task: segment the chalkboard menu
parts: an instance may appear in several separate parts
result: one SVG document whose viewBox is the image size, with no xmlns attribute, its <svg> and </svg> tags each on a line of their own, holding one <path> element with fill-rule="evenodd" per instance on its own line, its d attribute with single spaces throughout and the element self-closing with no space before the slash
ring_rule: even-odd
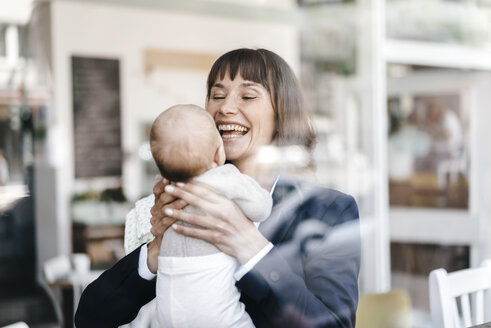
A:
<svg viewBox="0 0 491 328">
<path fill-rule="evenodd" d="M 81 57 L 72 56 L 73 107 L 75 171 L 75 178 L 85 178 L 111 176 L 120 176 L 122 171 L 121 127 L 120 116 L 120 94 L 119 71 L 119 60 Z"/>
</svg>

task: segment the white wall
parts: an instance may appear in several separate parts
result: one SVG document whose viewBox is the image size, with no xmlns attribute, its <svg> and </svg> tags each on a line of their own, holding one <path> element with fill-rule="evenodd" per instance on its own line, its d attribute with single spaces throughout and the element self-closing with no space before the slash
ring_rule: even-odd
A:
<svg viewBox="0 0 491 328">
<path fill-rule="evenodd" d="M 491 138 L 491 131 L 489 124 L 491 121 L 491 111 L 489 107 L 491 103 L 491 96 L 489 92 L 491 85 L 491 73 L 482 74 L 478 87 L 474 90 L 475 100 L 475 105 L 473 109 L 473 117 L 471 117 L 471 125 L 473 129 L 471 132 L 471 185 L 470 196 L 473 218 L 477 220 L 477 236 L 476 241 L 477 251 L 473 255 L 473 265 L 479 265 L 484 259 L 491 259 L 491 172 L 491 151 L 489 151 L 489 141 Z"/>
<path fill-rule="evenodd" d="M 4 23 L 19 24 L 25 24 L 29 19 L 32 0 L 0 0 L 0 22 Z"/>
<path fill-rule="evenodd" d="M 51 6 L 51 26 L 54 92 L 53 113 L 49 128 L 49 161 L 55 168 L 56 181 L 55 195 L 43 195 L 38 201 L 56 203 L 56 217 L 44 217 L 39 212 L 38 224 L 52 224 L 51 236 L 46 235 L 37 243 L 54 243 L 58 253 L 70 253 L 70 230 L 69 201 L 75 185 L 73 155 L 72 91 L 70 57 L 76 55 L 120 59 L 122 144 L 125 158 L 123 169 L 124 190 L 131 200 L 139 195 L 139 164 L 137 156 L 140 134 L 139 123 L 152 121 L 161 110 L 176 103 L 189 102 L 204 106 L 206 71 L 176 71 L 162 69 L 146 75 L 144 71 L 143 51 L 148 48 L 176 51 L 202 52 L 214 54 L 220 54 L 239 47 L 263 47 L 275 51 L 291 64 L 296 71 L 299 66 L 299 55 L 296 29 L 283 23 L 267 23 L 256 20 L 250 21 L 233 17 L 228 18 L 202 16 L 195 14 L 105 4 L 85 3 L 74 1 L 52 1 Z M 40 254 L 40 264 L 46 258 L 56 254 Z M 54 248 L 45 246 L 46 251 Z"/>
</svg>

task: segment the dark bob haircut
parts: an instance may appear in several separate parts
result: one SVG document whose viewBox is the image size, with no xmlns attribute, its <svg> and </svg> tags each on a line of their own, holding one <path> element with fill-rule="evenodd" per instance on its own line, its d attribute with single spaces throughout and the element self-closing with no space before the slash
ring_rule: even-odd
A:
<svg viewBox="0 0 491 328">
<path fill-rule="evenodd" d="M 272 142 L 280 146 L 289 145 L 301 145 L 311 151 L 315 144 L 316 136 L 311 124 L 309 112 L 304 109 L 302 94 L 299 84 L 291 68 L 280 56 L 266 49 L 255 49 L 241 48 L 226 53 L 217 59 L 213 65 L 208 76 L 207 85 L 207 103 L 210 99 L 211 89 L 217 80 L 222 80 L 227 72 L 232 81 L 238 73 L 244 79 L 261 84 L 269 92 L 276 117 L 276 127 Z"/>
</svg>

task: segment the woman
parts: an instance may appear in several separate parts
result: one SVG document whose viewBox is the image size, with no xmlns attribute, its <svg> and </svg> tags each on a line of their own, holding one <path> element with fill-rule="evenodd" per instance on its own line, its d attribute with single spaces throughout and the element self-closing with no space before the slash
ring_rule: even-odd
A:
<svg viewBox="0 0 491 328">
<path fill-rule="evenodd" d="M 354 327 L 358 295 L 358 277 L 360 258 L 357 206 L 352 197 L 336 191 L 316 187 L 300 181 L 264 174 L 255 160 L 259 147 L 267 145 L 301 145 L 310 150 L 316 140 L 307 114 L 302 107 L 300 88 L 292 71 L 283 59 L 268 50 L 238 49 L 225 54 L 216 61 L 209 74 L 207 85 L 207 111 L 213 116 L 222 135 L 227 160 L 238 167 L 241 172 L 257 178 L 264 187 L 272 191 L 274 202 L 273 213 L 258 229 L 244 216 L 233 202 L 202 186 L 190 184 L 170 187 L 164 180 L 154 187 L 155 203 L 151 210 L 152 233 L 156 238 L 129 254 L 88 287 L 83 293 L 75 319 L 77 327 L 116 326 L 131 321 L 142 306 L 155 297 L 155 281 L 151 274 L 156 272 L 161 239 L 165 230 L 170 227 L 180 233 L 210 242 L 224 252 L 236 258 L 243 265 L 236 274 L 237 284 L 247 311 L 257 327 Z M 206 216 L 188 214 L 180 210 L 187 204 L 191 204 L 203 210 Z M 177 219 L 197 225 L 201 228 L 173 224 Z"/>
</svg>

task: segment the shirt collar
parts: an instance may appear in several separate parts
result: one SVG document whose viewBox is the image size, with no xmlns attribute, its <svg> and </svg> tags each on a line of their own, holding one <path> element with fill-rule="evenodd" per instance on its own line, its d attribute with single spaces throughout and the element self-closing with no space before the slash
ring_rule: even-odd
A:
<svg viewBox="0 0 491 328">
<path fill-rule="evenodd" d="M 279 179 L 279 175 L 278 175 L 275 180 L 271 189 L 270 194 L 272 196 L 276 187 L 277 183 Z"/>
</svg>

